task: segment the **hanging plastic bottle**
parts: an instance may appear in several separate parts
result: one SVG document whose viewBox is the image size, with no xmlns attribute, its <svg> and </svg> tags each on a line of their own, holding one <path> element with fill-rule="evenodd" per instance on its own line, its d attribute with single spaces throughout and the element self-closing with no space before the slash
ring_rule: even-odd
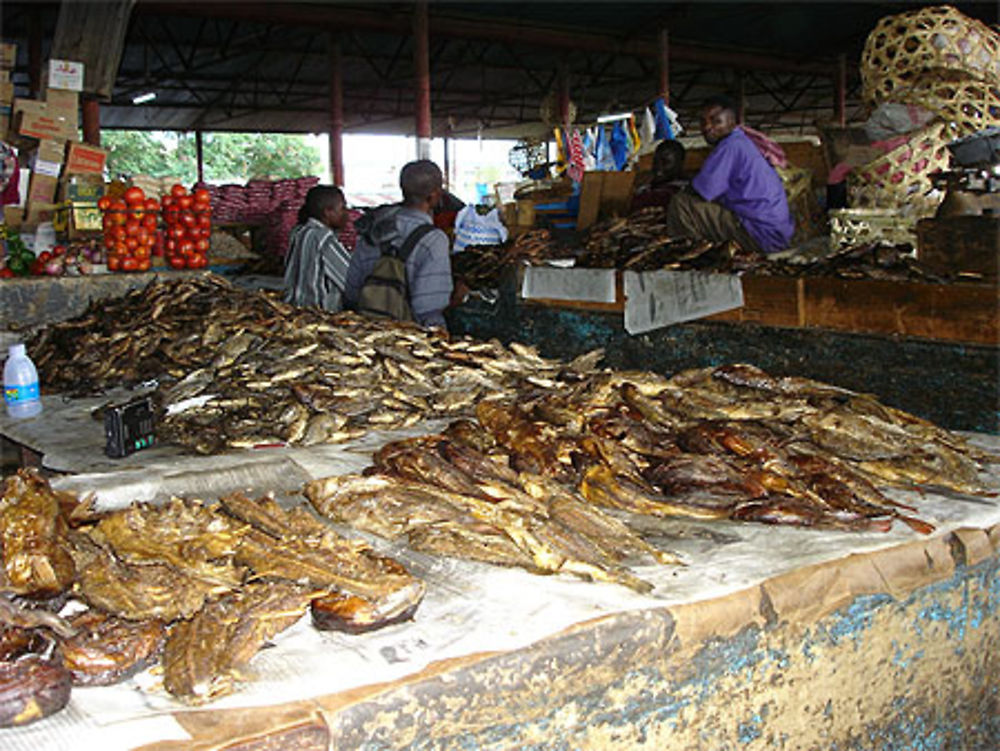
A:
<svg viewBox="0 0 1000 751">
<path fill-rule="evenodd" d="M 8 414 L 11 418 L 18 419 L 31 417 L 40 413 L 42 409 L 37 371 L 34 364 L 27 355 L 23 342 L 10 345 L 8 357 L 4 367 L 4 398 Z"/>
</svg>

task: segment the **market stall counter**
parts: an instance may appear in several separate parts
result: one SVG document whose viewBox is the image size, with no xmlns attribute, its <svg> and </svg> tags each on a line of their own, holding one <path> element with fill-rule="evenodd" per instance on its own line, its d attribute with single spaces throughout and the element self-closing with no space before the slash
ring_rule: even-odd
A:
<svg viewBox="0 0 1000 751">
<path fill-rule="evenodd" d="M 187 706 L 165 694 L 156 668 L 111 688 L 75 688 L 67 710 L 23 728 L 0 730 L 3 747 L 18 751 L 77 746 L 152 751 L 199 749 L 650 748 L 909 748 L 931 736 L 943 747 L 993 748 L 1000 735 L 996 712 L 1000 610 L 1000 506 L 995 497 L 928 492 L 891 491 L 937 529 L 924 536 L 897 522 L 889 532 L 851 532 L 718 522 L 642 518 L 630 520 L 653 546 L 681 554 L 686 566 L 636 565 L 631 569 L 653 587 L 645 594 L 611 583 L 598 583 L 416 552 L 400 542 L 371 541 L 427 583 L 427 595 L 411 621 L 359 635 L 318 631 L 303 618 L 256 657 L 237 692 L 202 706 Z M 85 470 L 86 455 L 96 457 L 90 471 L 54 479 L 54 487 L 81 493 L 96 491 L 99 506 L 109 507 L 176 494 L 209 499 L 236 489 L 275 493 L 284 507 L 298 503 L 301 483 L 333 473 L 358 471 L 390 436 L 372 434 L 338 447 L 254 450 L 209 457 L 187 457 L 169 446 L 137 453 L 116 465 L 100 456 L 101 431 L 88 412 L 99 401 L 46 399 L 44 417 L 0 426 L 64 469 Z M 1000 490 L 1000 473 L 994 464 L 981 482 Z M 976 445 L 996 452 L 1000 440 L 974 435 Z M 43 444 L 68 434 L 57 452 Z"/>
</svg>

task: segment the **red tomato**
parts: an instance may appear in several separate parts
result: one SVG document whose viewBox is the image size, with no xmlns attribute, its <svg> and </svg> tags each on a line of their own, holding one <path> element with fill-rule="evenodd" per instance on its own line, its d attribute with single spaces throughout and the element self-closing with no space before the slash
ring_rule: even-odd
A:
<svg viewBox="0 0 1000 751">
<path fill-rule="evenodd" d="M 148 245 L 150 243 L 151 237 L 149 230 L 144 226 L 141 226 L 135 236 L 137 240 L 139 245 L 144 246 Z"/>
<path fill-rule="evenodd" d="M 42 251 L 37 257 L 36 261 L 42 264 L 49 262 L 52 258 L 52 253 L 48 251 Z"/>
<path fill-rule="evenodd" d="M 112 200 L 110 196 L 104 195 L 99 199 L 97 204 L 99 209 L 103 212 L 108 210 L 111 206 Z"/>
<path fill-rule="evenodd" d="M 167 258 L 168 264 L 173 268 L 177 269 L 181 269 L 185 268 L 185 260 L 182 256 L 170 255 Z"/>
<path fill-rule="evenodd" d="M 145 210 L 148 212 L 155 212 L 159 210 L 160 206 L 159 202 L 153 198 L 147 198 L 145 202 Z"/>
<path fill-rule="evenodd" d="M 187 196 L 187 190 L 183 185 L 179 184 L 175 184 L 171 186 L 170 192 L 173 197 Z"/>
<path fill-rule="evenodd" d="M 110 249 L 114 248 L 115 242 L 115 238 L 110 234 L 106 234 L 104 238 L 104 244 L 105 248 Z"/>
<path fill-rule="evenodd" d="M 191 209 L 193 202 L 193 197 L 186 195 L 182 195 L 177 198 L 177 204 L 181 209 L 186 210 Z"/>
<path fill-rule="evenodd" d="M 121 263 L 120 259 L 118 255 L 109 253 L 107 257 L 107 266 L 110 271 L 115 271 L 119 270 Z"/>
<path fill-rule="evenodd" d="M 137 235 L 141 227 L 141 223 L 140 220 L 129 218 L 126 222 L 124 229 L 126 234 L 131 237 Z"/>
<path fill-rule="evenodd" d="M 176 206 L 169 206 L 164 209 L 163 212 L 164 221 L 169 225 L 178 224 L 180 211 Z"/>
<path fill-rule="evenodd" d="M 0 278 L 9 279 L 15 276 L 14 272 L 9 268 L 4 267 L 0 272 Z"/>
<path fill-rule="evenodd" d="M 160 202 L 163 208 L 171 207 L 174 203 L 174 198 L 170 194 L 166 194 L 162 196 Z"/>
<path fill-rule="evenodd" d="M 150 255 L 150 250 L 147 246 L 140 246 L 135 249 L 133 253 L 133 257 L 140 260 L 144 259 L 148 259 Z"/>
<path fill-rule="evenodd" d="M 137 260 L 137 269 L 140 271 L 149 271 L 151 263 L 148 255 Z"/>
<path fill-rule="evenodd" d="M 166 251 L 169 253 L 174 253 L 177 248 L 177 242 L 172 238 L 166 240 L 165 245 Z"/>
<path fill-rule="evenodd" d="M 137 270 L 138 264 L 136 258 L 131 257 L 127 257 L 121 260 L 121 269 L 124 271 L 133 271 Z"/>
<path fill-rule="evenodd" d="M 129 188 L 125 191 L 124 198 L 125 202 L 130 206 L 145 206 L 145 195 L 141 188 L 133 186 Z"/>
<path fill-rule="evenodd" d="M 184 227 L 189 228 L 193 228 L 198 226 L 197 220 L 193 214 L 189 212 L 182 212 L 180 216 L 180 220 Z"/>
<path fill-rule="evenodd" d="M 136 236 L 128 236 L 125 241 L 125 246 L 130 253 L 136 250 L 139 246 L 138 240 Z"/>
<path fill-rule="evenodd" d="M 66 251 L 66 247 L 62 245 L 53 245 L 52 252 L 53 256 L 60 256 L 64 255 Z"/>
<path fill-rule="evenodd" d="M 210 215 L 205 213 L 201 213 L 197 218 L 199 227 L 206 228 L 210 228 L 211 224 L 211 220 Z"/>
<path fill-rule="evenodd" d="M 195 269 L 200 268 L 204 268 L 207 264 L 207 260 L 205 256 L 197 255 L 188 258 L 188 267 Z"/>
<path fill-rule="evenodd" d="M 209 240 L 204 238 L 198 239 L 195 243 L 195 250 L 201 253 L 205 253 L 208 251 L 210 244 Z"/>
<path fill-rule="evenodd" d="M 205 203 L 210 202 L 210 193 L 207 189 L 199 188 L 194 191 L 193 196 L 196 202 Z"/>
<path fill-rule="evenodd" d="M 143 218 L 143 227 L 151 232 L 155 231 L 157 228 L 157 219 L 156 215 L 151 213 L 147 213 Z"/>
<path fill-rule="evenodd" d="M 168 235 L 174 239 L 178 241 L 183 240 L 185 236 L 185 229 L 181 226 L 175 225 L 168 228 Z"/>
<path fill-rule="evenodd" d="M 178 244 L 178 248 L 181 254 L 188 256 L 193 253 L 194 249 L 194 243 L 189 240 L 184 240 Z"/>
</svg>

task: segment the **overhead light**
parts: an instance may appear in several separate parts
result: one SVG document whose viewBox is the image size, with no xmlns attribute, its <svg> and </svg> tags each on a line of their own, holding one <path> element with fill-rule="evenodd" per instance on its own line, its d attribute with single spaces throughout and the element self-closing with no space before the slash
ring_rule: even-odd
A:
<svg viewBox="0 0 1000 751">
<path fill-rule="evenodd" d="M 629 112 L 623 112 L 621 113 L 611 114 L 599 116 L 597 119 L 597 123 L 604 123 L 613 122 L 626 119 L 632 117 L 633 113 Z"/>
<path fill-rule="evenodd" d="M 156 92 L 148 92 L 137 96 L 132 99 L 133 104 L 136 105 L 151 101 L 156 98 Z"/>
</svg>

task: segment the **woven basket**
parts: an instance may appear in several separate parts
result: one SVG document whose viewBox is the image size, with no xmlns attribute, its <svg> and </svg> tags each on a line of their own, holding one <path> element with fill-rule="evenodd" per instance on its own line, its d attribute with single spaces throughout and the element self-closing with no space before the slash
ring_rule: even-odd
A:
<svg viewBox="0 0 1000 751">
<path fill-rule="evenodd" d="M 836 250 L 875 243 L 891 245 L 907 244 L 917 248 L 916 218 L 902 215 L 899 211 L 891 209 L 862 209 L 853 208 L 829 211 L 831 249 Z"/>
<path fill-rule="evenodd" d="M 864 99 L 871 105 L 884 101 L 901 101 L 900 94 L 928 73 L 950 74 L 952 80 L 974 80 L 1000 85 L 1000 35 L 978 20 L 969 18 L 950 6 L 935 6 L 882 18 L 867 38 L 861 60 L 861 72 Z"/>
<path fill-rule="evenodd" d="M 955 139 L 951 126 L 943 121 L 936 121 L 926 127 L 911 134 L 907 141 L 880 157 L 852 171 L 849 176 L 849 193 L 851 206 L 858 208 L 880 208 L 901 209 L 906 214 L 916 216 L 928 216 L 934 213 L 944 195 L 934 189 L 930 177 L 931 173 L 948 168 L 950 155 L 945 145 Z"/>
<path fill-rule="evenodd" d="M 943 120 L 955 125 L 954 136 L 959 137 L 969 135 L 993 126 L 1000 126 L 1000 84 L 992 84 L 970 80 L 959 82 L 938 79 L 933 76 L 926 76 L 906 91 L 900 92 L 897 101 L 906 104 L 916 104 L 939 115 Z"/>
</svg>

